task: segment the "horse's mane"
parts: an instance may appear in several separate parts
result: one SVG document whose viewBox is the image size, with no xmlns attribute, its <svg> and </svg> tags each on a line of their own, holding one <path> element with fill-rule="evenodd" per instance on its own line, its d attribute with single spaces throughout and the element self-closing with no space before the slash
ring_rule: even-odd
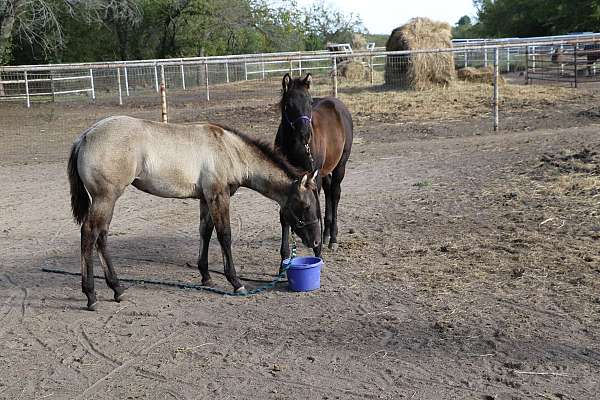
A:
<svg viewBox="0 0 600 400">
<path fill-rule="evenodd" d="M 264 156 L 271 161 L 285 172 L 287 176 L 293 179 L 297 179 L 302 176 L 302 172 L 292 165 L 289 162 L 282 153 L 275 149 L 269 144 L 263 141 L 238 130 L 222 124 L 216 123 L 211 123 L 240 137 L 244 142 L 254 147 Z"/>
</svg>

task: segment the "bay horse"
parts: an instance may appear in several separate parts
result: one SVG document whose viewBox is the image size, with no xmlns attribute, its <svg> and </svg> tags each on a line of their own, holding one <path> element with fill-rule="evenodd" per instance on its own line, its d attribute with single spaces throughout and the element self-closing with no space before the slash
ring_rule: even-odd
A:
<svg viewBox="0 0 600 400">
<path fill-rule="evenodd" d="M 87 298 L 87 309 L 94 310 L 97 302 L 94 288 L 93 265 L 93 247 L 97 248 L 107 284 L 114 291 L 114 299 L 118 302 L 123 299 L 124 289 L 120 284 L 107 249 L 107 236 L 115 204 L 127 186 L 131 185 L 147 193 L 166 198 L 194 198 L 200 201 L 200 247 L 198 265 L 202 278 L 202 285 L 210 286 L 212 282 L 208 269 L 208 248 L 214 227 L 223 253 L 225 276 L 237 294 L 247 292 L 236 275 L 231 250 L 231 233 L 229 208 L 230 198 L 240 186 L 248 187 L 277 202 L 281 206 L 280 216 L 300 238 L 307 247 L 319 246 L 320 237 L 318 201 L 315 195 L 317 173 L 301 175 L 284 157 L 269 146 L 238 131 L 216 124 L 196 124 L 184 125 L 160 123 L 123 116 L 116 116 L 101 120 L 81 134 L 72 147 L 68 164 L 72 210 L 75 221 L 81 225 L 81 256 L 82 290 Z"/>
<path fill-rule="evenodd" d="M 289 74 L 285 74 L 282 81 L 282 94 L 280 102 L 281 119 L 275 139 L 275 147 L 285 155 L 292 165 L 304 171 L 319 170 L 318 190 L 322 185 L 325 195 L 325 215 L 322 245 L 329 241 L 328 247 L 335 250 L 337 246 L 338 225 L 337 220 L 338 208 L 341 192 L 341 183 L 345 175 L 346 164 L 350 156 L 353 138 L 353 123 L 351 114 L 347 108 L 340 100 L 330 97 L 313 100 L 310 93 L 312 78 L 311 73 L 302 78 L 292 78 Z M 289 257 L 289 225 L 282 216 L 280 220 L 282 228 L 281 259 L 284 260 Z M 313 248 L 315 255 L 320 256 L 321 246 Z"/>
</svg>

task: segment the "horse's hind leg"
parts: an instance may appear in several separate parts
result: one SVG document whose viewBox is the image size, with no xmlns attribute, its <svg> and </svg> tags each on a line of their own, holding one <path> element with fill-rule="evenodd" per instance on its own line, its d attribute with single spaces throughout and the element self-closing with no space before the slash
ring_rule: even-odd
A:
<svg viewBox="0 0 600 400">
<path fill-rule="evenodd" d="M 94 245 L 98 237 L 99 233 L 97 229 L 91 221 L 90 214 L 81 226 L 81 265 L 82 287 L 82 292 L 87 296 L 87 309 L 94 312 L 97 303 L 96 294 L 94 288 L 93 254 Z"/>
<path fill-rule="evenodd" d="M 216 229 L 218 239 L 221 246 L 224 264 L 224 271 L 227 279 L 233 287 L 236 293 L 245 293 L 246 291 L 236 274 L 231 251 L 231 244 L 232 240 L 230 223 L 229 204 L 230 197 L 228 192 L 222 191 L 210 193 L 205 193 L 206 198 L 211 217 Z"/>
<path fill-rule="evenodd" d="M 99 238 L 101 231 L 102 209 L 99 205 L 103 202 L 99 198 L 93 197 L 92 204 L 90 210 L 83 223 L 81 229 L 81 257 L 82 290 L 87 298 L 87 308 L 92 311 L 95 310 L 97 301 L 94 286 L 93 250 Z"/>
<path fill-rule="evenodd" d="M 214 226 L 207 203 L 204 199 L 200 199 L 200 222 L 199 229 L 201 244 L 198 261 L 198 267 L 202 277 L 202 285 L 207 286 L 212 286 L 212 281 L 208 269 L 208 250 Z"/>
<path fill-rule="evenodd" d="M 331 185 L 331 215 L 332 219 L 331 224 L 331 238 L 329 244 L 330 249 L 336 250 L 338 245 L 337 243 L 338 225 L 337 221 L 338 215 L 338 208 L 339 202 L 341 195 L 341 183 L 345 175 L 345 165 L 340 165 L 334 170 L 332 174 Z"/>
<path fill-rule="evenodd" d="M 116 301 L 120 300 L 123 292 L 112 266 L 112 263 L 106 249 L 106 238 L 116 198 L 104 196 L 94 196 L 90 211 L 82 225 L 81 232 L 82 272 L 82 290 L 88 299 L 87 308 L 92 311 L 95 310 L 97 301 L 94 286 L 93 255 L 94 244 L 97 246 L 101 263 L 103 267 L 107 283 L 114 291 Z"/>
<path fill-rule="evenodd" d="M 124 293 L 125 289 L 121 286 L 116 273 L 114 270 L 111 258 L 107 248 L 107 238 L 110 222 L 111 222 L 116 198 L 110 197 L 97 201 L 95 219 L 99 232 L 96 244 L 100 259 L 103 269 L 106 282 L 109 287 L 113 290 L 115 301 L 120 302 L 124 297 Z"/>
</svg>

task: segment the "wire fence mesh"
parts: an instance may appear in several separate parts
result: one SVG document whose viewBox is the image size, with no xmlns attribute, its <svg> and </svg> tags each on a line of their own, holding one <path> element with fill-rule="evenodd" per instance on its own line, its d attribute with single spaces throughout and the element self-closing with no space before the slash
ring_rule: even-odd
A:
<svg viewBox="0 0 600 400">
<path fill-rule="evenodd" d="M 411 52 L 385 52 L 376 50 L 359 53 L 294 53 L 290 55 L 265 55 L 208 59 L 156 60 L 145 62 L 111 63 L 0 68 L 0 165 L 61 161 L 66 158 L 69 146 L 81 131 L 103 117 L 122 114 L 160 121 L 159 83 L 164 79 L 167 94 L 170 122 L 188 122 L 212 120 L 268 137 L 275 135 L 280 116 L 278 109 L 282 77 L 286 72 L 296 78 L 311 72 L 313 76 L 312 95 L 316 97 L 336 95 L 348 104 L 359 126 L 375 123 L 400 123 L 404 121 L 453 121 L 478 117 L 485 122 L 484 129 L 492 130 L 493 122 L 494 88 L 490 80 L 454 81 L 449 85 L 421 91 L 408 90 L 407 74 L 402 73 L 415 62 L 416 54 L 426 54 L 434 58 L 444 55 L 438 50 Z M 508 83 L 499 86 L 500 111 L 504 114 L 523 112 L 523 106 L 534 106 L 550 97 L 564 99 L 568 94 L 557 90 L 524 84 L 540 82 L 535 77 L 551 74 L 559 81 L 566 79 L 569 71 L 592 71 L 590 83 L 595 75 L 595 61 L 588 65 L 588 54 L 596 55 L 600 48 L 590 47 L 591 42 L 578 45 L 566 43 L 533 45 L 529 44 L 452 48 L 453 69 L 493 67 L 497 51 L 500 80 Z M 567 53 L 576 48 L 582 53 L 571 60 L 552 61 L 553 53 L 561 47 Z M 394 80 L 386 79 L 386 70 L 399 72 Z"/>
</svg>

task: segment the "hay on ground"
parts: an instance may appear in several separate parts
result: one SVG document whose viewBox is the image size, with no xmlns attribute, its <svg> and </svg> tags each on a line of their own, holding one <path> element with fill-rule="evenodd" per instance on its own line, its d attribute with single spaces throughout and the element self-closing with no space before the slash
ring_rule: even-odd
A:
<svg viewBox="0 0 600 400">
<path fill-rule="evenodd" d="M 408 56 L 388 56 L 386 60 L 385 79 L 386 84 L 419 90 L 425 89 L 438 85 L 448 85 L 455 77 L 454 56 L 450 51 L 443 53 L 433 53 L 415 54 Z M 450 25 L 444 22 L 438 22 L 425 18 L 414 18 L 401 27 L 394 29 L 387 41 L 386 46 L 387 51 L 452 48 L 452 38 Z"/>
<path fill-rule="evenodd" d="M 492 67 L 475 68 L 471 67 L 464 67 L 457 70 L 457 78 L 462 81 L 482 83 L 493 83 L 494 75 L 494 71 Z M 504 80 L 502 76 L 499 76 L 499 83 L 504 83 Z"/>
<path fill-rule="evenodd" d="M 338 71 L 338 75 L 352 81 L 364 80 L 367 74 L 367 69 L 363 63 L 358 61 L 348 60 L 339 63 L 337 67 Z"/>
</svg>

